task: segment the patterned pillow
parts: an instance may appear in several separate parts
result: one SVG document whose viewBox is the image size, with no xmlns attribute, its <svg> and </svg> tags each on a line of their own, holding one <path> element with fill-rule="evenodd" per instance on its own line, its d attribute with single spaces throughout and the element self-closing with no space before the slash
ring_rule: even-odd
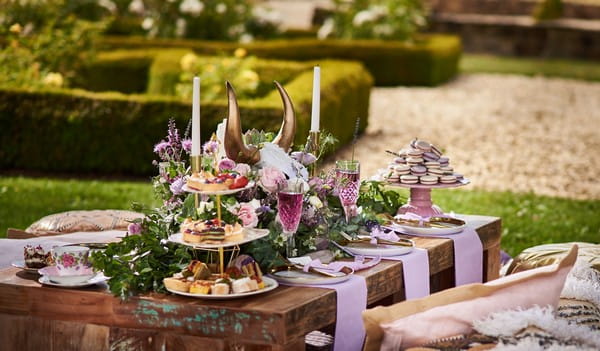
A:
<svg viewBox="0 0 600 351">
<path fill-rule="evenodd" d="M 577 244 L 579 248 L 578 253 L 578 258 L 588 262 L 590 266 L 600 272 L 600 244 L 595 244 L 578 242 L 572 243 L 560 243 L 540 245 L 525 249 L 520 254 L 515 257 L 509 266 L 506 274 L 510 274 L 548 265 L 555 264 L 565 257 L 573 244 Z"/>
<path fill-rule="evenodd" d="M 90 210 L 86 211 L 71 211 L 54 214 L 44 217 L 32 224 L 24 231 L 8 229 L 8 238 L 18 239 L 42 236 L 57 235 L 76 232 L 89 232 L 111 230 L 126 230 L 129 223 L 136 219 L 143 218 L 143 214 L 131 211 L 121 210 Z"/>
<path fill-rule="evenodd" d="M 380 306 L 363 312 L 363 319 L 367 335 L 365 350 L 388 350 L 418 346 L 432 341 L 459 335 L 466 335 L 472 332 L 472 322 L 480 319 L 496 311 L 518 308 L 528 308 L 536 304 L 556 306 L 568 272 L 570 271 L 577 257 L 577 248 L 575 244 L 566 257 L 556 266 L 541 267 L 536 269 L 512 275 L 483 284 L 472 284 L 442 291 L 421 299 L 415 299 L 384 307 Z"/>
</svg>

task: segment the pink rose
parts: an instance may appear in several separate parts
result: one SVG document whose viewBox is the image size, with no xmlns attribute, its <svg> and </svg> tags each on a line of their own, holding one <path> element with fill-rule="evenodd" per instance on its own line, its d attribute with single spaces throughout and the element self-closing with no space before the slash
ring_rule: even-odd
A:
<svg viewBox="0 0 600 351">
<path fill-rule="evenodd" d="M 243 176 L 247 176 L 251 171 L 251 167 L 247 164 L 243 163 L 238 163 L 233 170 Z"/>
<path fill-rule="evenodd" d="M 134 235 L 140 234 L 142 230 L 142 227 L 140 223 L 130 223 L 127 229 L 129 234 Z"/>
<path fill-rule="evenodd" d="M 264 167 L 260 172 L 260 183 L 265 190 L 269 192 L 275 192 L 286 185 L 287 181 L 285 175 L 278 169 L 274 167 Z"/>
<path fill-rule="evenodd" d="M 218 166 L 219 171 L 232 170 L 236 165 L 235 161 L 232 160 L 228 158 L 224 158 L 219 161 Z"/>
<path fill-rule="evenodd" d="M 60 258 L 61 262 L 62 260 L 62 264 L 65 268 L 69 268 L 75 265 L 75 259 L 72 255 L 67 253 L 63 253 Z"/>
<path fill-rule="evenodd" d="M 242 203 L 237 211 L 237 215 L 242 222 L 243 226 L 246 227 L 253 228 L 257 226 L 258 222 L 258 217 L 254 208 L 250 203 Z"/>
</svg>

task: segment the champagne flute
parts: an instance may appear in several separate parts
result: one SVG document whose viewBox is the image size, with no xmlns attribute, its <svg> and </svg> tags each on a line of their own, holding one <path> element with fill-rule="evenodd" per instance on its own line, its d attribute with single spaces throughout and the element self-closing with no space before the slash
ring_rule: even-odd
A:
<svg viewBox="0 0 600 351">
<path fill-rule="evenodd" d="M 294 257 L 295 241 L 295 235 L 301 218 L 303 199 L 302 183 L 291 183 L 294 181 L 291 181 L 289 187 L 278 192 L 278 219 L 282 226 L 284 235 L 287 239 L 286 252 L 287 257 Z"/>
<path fill-rule="evenodd" d="M 360 183 L 360 163 L 356 160 L 341 160 L 336 162 L 336 174 L 338 195 L 344 210 L 346 222 L 349 222 L 351 218 L 357 215 L 357 208 L 356 204 L 358 199 Z"/>
</svg>

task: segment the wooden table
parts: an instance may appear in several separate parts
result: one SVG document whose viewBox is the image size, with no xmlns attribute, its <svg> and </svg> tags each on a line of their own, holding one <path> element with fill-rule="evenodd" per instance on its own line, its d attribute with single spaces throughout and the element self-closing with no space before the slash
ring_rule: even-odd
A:
<svg viewBox="0 0 600 351">
<path fill-rule="evenodd" d="M 0 270 L 0 349 L 5 350 L 211 350 L 305 350 L 304 337 L 308 332 L 334 324 L 336 316 L 336 291 L 328 289 L 282 286 L 271 292 L 247 298 L 224 301 L 210 301 L 171 295 L 155 294 L 132 298 L 125 304 L 100 287 L 75 290 L 41 286 L 34 277 L 13 268 Z M 383 261 L 379 265 L 358 273 L 366 278 L 369 304 L 390 303 L 403 299 L 402 262 Z M 429 254 L 432 292 L 453 286 L 453 248 L 451 239 L 416 238 L 417 247 L 428 249 Z M 468 221 L 476 227 L 484 246 L 484 280 L 497 279 L 500 257 L 501 220 L 495 217 L 467 216 Z"/>
</svg>

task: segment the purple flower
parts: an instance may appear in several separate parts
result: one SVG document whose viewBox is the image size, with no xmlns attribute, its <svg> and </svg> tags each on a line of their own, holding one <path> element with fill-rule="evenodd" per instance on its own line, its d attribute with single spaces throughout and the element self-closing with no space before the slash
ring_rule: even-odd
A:
<svg viewBox="0 0 600 351">
<path fill-rule="evenodd" d="M 320 218 L 318 214 L 318 211 L 312 206 L 305 206 L 302 211 L 301 220 L 301 222 L 305 225 L 309 227 L 314 227 L 318 225 L 319 223 Z"/>
<path fill-rule="evenodd" d="M 170 210 L 174 210 L 176 209 L 183 204 L 183 201 L 179 198 L 175 196 L 172 196 L 171 198 L 163 202 L 164 206 L 165 206 Z"/>
<path fill-rule="evenodd" d="M 167 142 L 166 142 L 163 140 L 154 146 L 154 152 L 160 156 L 166 152 L 166 151 L 170 146 L 171 145 Z"/>
<path fill-rule="evenodd" d="M 191 139 L 186 139 L 182 141 L 182 146 L 185 152 L 189 153 L 191 152 L 192 145 L 192 143 Z"/>
<path fill-rule="evenodd" d="M 236 166 L 236 162 L 228 158 L 224 158 L 218 162 L 218 169 L 221 171 L 230 170 L 234 169 Z"/>
<path fill-rule="evenodd" d="M 326 198 L 328 194 L 332 189 L 322 178 L 318 177 L 312 177 L 314 178 L 310 178 L 308 183 L 312 190 L 316 192 L 318 197 L 322 200 L 326 199 Z"/>
<path fill-rule="evenodd" d="M 179 133 L 174 120 L 170 119 L 168 123 L 168 134 L 167 139 L 169 143 L 173 146 L 182 144 L 181 143 Z"/>
<path fill-rule="evenodd" d="M 203 149 L 204 153 L 208 155 L 212 155 L 216 153 L 218 149 L 218 142 L 212 140 L 207 142 L 203 145 Z"/>
<path fill-rule="evenodd" d="M 258 213 L 266 213 L 271 211 L 271 207 L 267 205 L 264 205 L 260 206 L 257 210 Z"/>
<path fill-rule="evenodd" d="M 132 235 L 136 235 L 141 233 L 142 229 L 142 227 L 140 223 L 130 223 L 127 228 L 128 233 Z"/>
<path fill-rule="evenodd" d="M 302 165 L 307 166 L 313 163 L 317 160 L 316 156 L 311 153 L 297 151 L 291 153 L 291 157 L 295 160 L 302 164 Z"/>
<path fill-rule="evenodd" d="M 183 189 L 182 188 L 185 182 L 183 178 L 181 177 L 177 178 L 172 182 L 172 183 L 169 188 L 173 195 L 179 195 L 184 193 Z"/>
</svg>

